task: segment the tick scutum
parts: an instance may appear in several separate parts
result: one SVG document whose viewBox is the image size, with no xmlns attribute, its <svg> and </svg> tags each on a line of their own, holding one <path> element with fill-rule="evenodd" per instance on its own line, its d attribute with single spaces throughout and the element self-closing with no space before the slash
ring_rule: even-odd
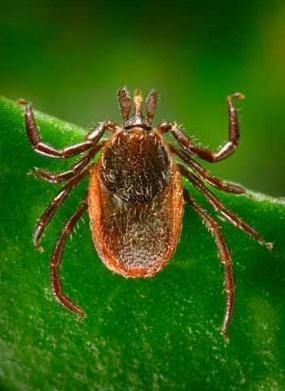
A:
<svg viewBox="0 0 285 391">
<path fill-rule="evenodd" d="M 147 203 L 152 201 L 154 197 L 160 194 L 169 183 L 171 175 L 170 170 L 170 160 L 165 146 L 161 136 L 153 132 L 139 128 L 134 128 L 129 130 L 125 130 L 114 136 L 102 154 L 102 165 L 100 171 L 100 177 L 105 186 L 115 195 L 122 200 L 126 202 L 137 203 Z"/>
</svg>

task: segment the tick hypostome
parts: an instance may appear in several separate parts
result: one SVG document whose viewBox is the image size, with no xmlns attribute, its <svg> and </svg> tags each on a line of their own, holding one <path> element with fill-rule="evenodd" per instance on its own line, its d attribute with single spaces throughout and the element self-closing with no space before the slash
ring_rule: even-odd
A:
<svg viewBox="0 0 285 391">
<path fill-rule="evenodd" d="M 122 88 L 117 92 L 123 121 L 122 127 L 111 121 L 100 122 L 85 138 L 83 142 L 60 149 L 56 149 L 42 141 L 35 120 L 31 105 L 21 99 L 17 102 L 26 105 L 25 124 L 28 138 L 34 150 L 43 155 L 54 158 L 67 158 L 80 154 L 80 158 L 66 172 L 54 173 L 36 168 L 32 173 L 52 183 L 64 183 L 63 187 L 52 200 L 38 221 L 33 238 L 34 245 L 40 250 L 39 240 L 56 211 L 62 204 L 72 190 L 85 176 L 90 175 L 89 187 L 79 207 L 63 226 L 54 247 L 50 263 L 51 282 L 54 295 L 60 303 L 81 317 L 85 315 L 84 311 L 62 292 L 59 271 L 66 239 L 71 232 L 75 224 L 85 211 L 89 211 L 93 241 L 100 257 L 107 267 L 113 271 L 126 277 L 151 277 L 164 267 L 170 260 L 177 246 L 180 234 L 184 202 L 188 203 L 199 215 L 215 239 L 221 261 L 224 267 L 224 281 L 226 296 L 225 312 L 222 327 L 224 337 L 232 317 L 234 302 L 234 282 L 231 256 L 220 227 L 216 220 L 194 200 L 187 189 L 183 188 L 182 177 L 186 178 L 197 190 L 201 192 L 214 209 L 233 224 L 270 249 L 273 245 L 264 241 L 261 235 L 223 205 L 221 201 L 212 193 L 208 186 L 212 186 L 220 190 L 241 195 L 245 190 L 240 186 L 227 183 L 209 173 L 195 159 L 203 159 L 209 162 L 218 162 L 226 158 L 236 150 L 239 140 L 239 126 L 237 112 L 232 100 L 244 98 L 240 92 L 227 97 L 229 120 L 228 141 L 216 152 L 197 145 L 174 123 L 164 122 L 154 127 L 152 123 L 158 99 L 157 91 L 151 90 L 144 103 L 141 90 L 135 90 L 132 100 L 126 88 Z M 163 136 L 168 131 L 176 141 L 176 145 L 169 144 Z M 107 130 L 112 133 L 107 141 L 100 140 Z M 100 157 L 96 160 L 96 154 L 100 151 Z M 143 115 L 143 103 L 146 107 Z"/>
</svg>

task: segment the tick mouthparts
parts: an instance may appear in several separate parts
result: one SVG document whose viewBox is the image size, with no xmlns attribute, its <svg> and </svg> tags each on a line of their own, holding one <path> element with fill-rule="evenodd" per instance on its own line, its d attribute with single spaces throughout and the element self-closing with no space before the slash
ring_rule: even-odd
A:
<svg viewBox="0 0 285 391">
<path fill-rule="evenodd" d="M 143 95 L 140 89 L 135 89 L 133 99 L 135 111 L 135 115 L 138 116 L 142 116 L 142 111 L 143 99 Z"/>
</svg>

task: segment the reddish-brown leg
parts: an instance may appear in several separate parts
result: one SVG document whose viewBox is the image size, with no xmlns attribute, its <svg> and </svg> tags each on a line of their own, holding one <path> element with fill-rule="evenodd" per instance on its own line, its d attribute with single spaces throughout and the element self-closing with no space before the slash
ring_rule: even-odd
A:
<svg viewBox="0 0 285 391">
<path fill-rule="evenodd" d="M 33 236 L 33 242 L 39 251 L 43 251 L 43 248 L 38 244 L 41 237 L 45 229 L 58 208 L 64 201 L 67 197 L 71 191 L 84 177 L 84 176 L 88 175 L 91 166 L 87 166 L 77 175 L 67 182 L 57 195 L 54 197 L 39 219 Z"/>
<path fill-rule="evenodd" d="M 213 234 L 219 252 L 219 256 L 222 263 L 224 267 L 224 283 L 226 295 L 226 304 L 224 317 L 222 327 L 222 332 L 224 337 L 226 341 L 228 341 L 227 330 L 228 327 L 232 318 L 234 306 L 234 292 L 235 288 L 232 267 L 232 261 L 230 253 L 224 238 L 220 227 L 213 217 L 208 214 L 190 195 L 188 191 L 184 189 L 184 198 L 187 203 L 199 214 L 209 231 Z"/>
<path fill-rule="evenodd" d="M 237 111 L 233 103 L 233 99 L 243 99 L 244 95 L 240 93 L 235 93 L 227 98 L 228 103 L 229 119 L 229 129 L 228 133 L 229 137 L 229 141 L 224 144 L 216 153 L 208 149 L 201 146 L 194 145 L 188 135 L 183 132 L 176 124 L 166 123 L 162 123 L 158 128 L 161 132 L 165 132 L 170 131 L 171 133 L 182 147 L 188 152 L 190 152 L 194 154 L 198 157 L 210 162 L 218 162 L 226 158 L 233 153 L 236 149 L 238 145 L 240 135 L 238 118 Z"/>
<path fill-rule="evenodd" d="M 198 177 L 187 170 L 184 166 L 179 164 L 179 168 L 182 175 L 186 177 L 197 189 L 202 192 L 206 199 L 207 199 L 217 212 L 221 214 L 227 219 L 234 225 L 245 232 L 250 236 L 256 240 L 262 245 L 269 249 L 273 248 L 272 247 L 272 243 L 266 242 L 262 236 L 255 230 L 234 213 L 225 207 L 221 201 L 206 187 Z"/>
<path fill-rule="evenodd" d="M 28 173 L 30 175 L 39 175 L 43 179 L 51 183 L 61 183 L 71 179 L 79 173 L 90 161 L 95 155 L 103 146 L 106 142 L 100 142 L 79 160 L 73 164 L 69 170 L 64 172 L 56 173 L 56 174 L 40 168 L 36 168 Z"/>
<path fill-rule="evenodd" d="M 84 317 L 85 315 L 84 311 L 64 294 L 62 291 L 61 283 L 59 274 L 59 270 L 58 270 L 62 260 L 63 251 L 65 246 L 67 236 L 71 233 L 73 228 L 76 223 L 87 209 L 88 205 L 86 199 L 84 201 L 75 213 L 68 219 L 63 228 L 56 242 L 51 258 L 50 265 L 51 283 L 53 292 L 57 300 L 67 308 L 71 311 L 78 314 L 80 319 Z"/>
<path fill-rule="evenodd" d="M 89 150 L 91 148 L 97 143 L 102 136 L 106 130 L 110 130 L 114 131 L 117 129 L 117 125 L 110 121 L 102 122 L 85 137 L 85 141 L 80 143 L 69 146 L 62 149 L 57 149 L 41 141 L 41 137 L 38 129 L 36 123 L 33 111 L 31 104 L 30 104 L 25 101 L 20 99 L 17 103 L 26 105 L 25 122 L 27 136 L 34 150 L 38 153 L 49 157 L 58 158 L 63 158 L 63 159 L 71 157 Z"/>
<path fill-rule="evenodd" d="M 178 155 L 191 169 L 197 173 L 200 177 L 211 185 L 217 188 L 217 189 L 232 193 L 239 194 L 245 193 L 245 189 L 238 185 L 227 183 L 216 177 L 211 175 L 211 174 L 193 159 L 187 153 L 182 150 L 171 145 L 171 151 Z"/>
</svg>

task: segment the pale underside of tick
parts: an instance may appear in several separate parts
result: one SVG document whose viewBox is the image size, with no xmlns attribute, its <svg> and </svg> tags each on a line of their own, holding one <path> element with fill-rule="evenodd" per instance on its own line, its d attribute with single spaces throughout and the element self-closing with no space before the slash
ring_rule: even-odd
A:
<svg viewBox="0 0 285 391">
<path fill-rule="evenodd" d="M 41 251 L 40 241 L 45 229 L 58 209 L 76 185 L 86 176 L 90 176 L 88 190 L 75 213 L 66 221 L 56 241 L 51 258 L 50 267 L 52 290 L 58 301 L 81 318 L 85 316 L 84 311 L 63 293 L 60 280 L 59 271 L 66 239 L 81 216 L 88 210 L 90 218 L 92 237 L 99 256 L 109 269 L 126 277 L 152 277 L 170 261 L 179 240 L 184 202 L 190 205 L 198 214 L 214 237 L 218 250 L 220 260 L 224 267 L 224 284 L 226 296 L 225 312 L 222 327 L 222 333 L 227 339 L 227 329 L 233 315 L 235 286 L 233 276 L 231 255 L 219 224 L 191 195 L 182 185 L 183 176 L 206 198 L 216 212 L 263 245 L 271 250 L 272 244 L 265 241 L 260 234 L 223 205 L 210 189 L 211 186 L 230 193 L 242 194 L 246 191 L 239 185 L 227 183 L 213 176 L 195 160 L 202 159 L 212 163 L 221 161 L 231 155 L 237 148 L 240 136 L 237 112 L 233 100 L 244 98 L 240 92 L 227 97 L 229 120 L 228 141 L 215 152 L 196 144 L 175 122 L 163 122 L 155 127 L 152 123 L 159 95 L 152 89 L 144 102 L 141 91 L 136 89 L 132 100 L 126 88 L 122 88 L 117 92 L 123 121 L 121 126 L 112 121 L 101 122 L 87 134 L 83 142 L 60 149 L 55 148 L 42 142 L 31 105 L 23 100 L 17 102 L 26 106 L 25 117 L 25 125 L 28 138 L 34 150 L 38 153 L 49 157 L 66 159 L 77 155 L 81 156 L 67 171 L 56 173 L 37 168 L 31 172 L 53 184 L 64 183 L 63 187 L 52 200 L 38 220 L 33 239 L 34 245 Z M 168 143 L 164 137 L 167 132 L 173 136 L 175 144 Z M 108 131 L 113 134 L 104 142 L 102 136 Z M 142 111 L 145 104 L 145 115 Z M 95 158 L 100 150 L 100 156 Z"/>
</svg>

